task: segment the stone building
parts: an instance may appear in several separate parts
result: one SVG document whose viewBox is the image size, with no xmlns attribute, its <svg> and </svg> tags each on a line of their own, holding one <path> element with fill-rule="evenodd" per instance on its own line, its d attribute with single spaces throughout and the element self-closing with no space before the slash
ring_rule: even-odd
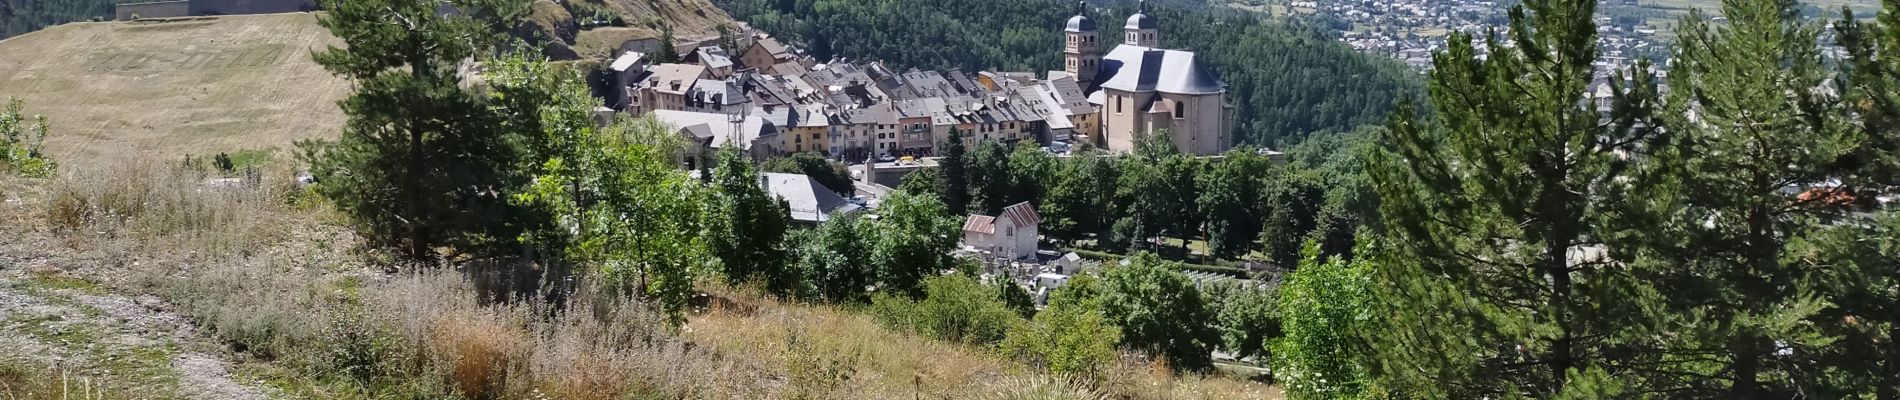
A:
<svg viewBox="0 0 1900 400">
<path fill-rule="evenodd" d="M 1098 145 L 1116 152 L 1133 151 L 1137 137 L 1166 131 L 1178 149 L 1187 154 L 1216 155 L 1232 148 L 1233 107 L 1226 102 L 1227 89 L 1191 51 L 1160 48 L 1159 21 L 1148 15 L 1148 5 L 1143 0 L 1139 12 L 1129 17 L 1124 27 L 1124 42 L 1103 56 L 1093 55 L 1097 26 L 1086 14 L 1086 8 L 1070 19 L 1066 27 L 1065 72 L 1086 88 L 1088 99 L 1099 110 L 1100 134 L 1091 137 Z M 1093 63 L 1097 68 L 1085 68 Z"/>
</svg>

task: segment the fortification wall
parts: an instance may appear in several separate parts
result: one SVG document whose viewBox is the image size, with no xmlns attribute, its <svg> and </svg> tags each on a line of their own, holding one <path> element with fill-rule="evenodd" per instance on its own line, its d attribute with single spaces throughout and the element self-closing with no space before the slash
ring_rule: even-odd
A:
<svg viewBox="0 0 1900 400">
<path fill-rule="evenodd" d="M 314 0 L 191 0 L 191 15 L 236 15 L 285 13 L 307 11 L 313 11 L 318 8 Z"/>
<path fill-rule="evenodd" d="M 137 18 L 165 18 L 182 17 L 191 15 L 191 2 L 187 0 L 177 0 L 173 1 L 159 1 L 151 2 L 118 4 L 115 8 L 116 20 L 127 21 Z"/>
</svg>

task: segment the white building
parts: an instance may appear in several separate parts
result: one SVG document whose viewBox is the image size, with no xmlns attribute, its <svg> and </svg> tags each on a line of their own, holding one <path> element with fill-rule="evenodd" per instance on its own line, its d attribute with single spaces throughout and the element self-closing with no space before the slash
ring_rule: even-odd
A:
<svg viewBox="0 0 1900 400">
<path fill-rule="evenodd" d="M 1040 216 L 1029 202 L 1024 202 L 1006 207 L 999 216 L 972 215 L 967 218 L 963 230 L 964 237 L 963 242 L 964 246 L 998 255 L 1007 255 L 1015 259 L 1033 259 L 1038 249 L 1039 228 Z"/>
</svg>

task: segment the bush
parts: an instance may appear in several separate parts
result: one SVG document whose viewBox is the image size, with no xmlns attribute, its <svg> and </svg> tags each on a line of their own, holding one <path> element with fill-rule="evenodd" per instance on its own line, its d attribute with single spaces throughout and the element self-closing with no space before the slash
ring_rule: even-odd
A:
<svg viewBox="0 0 1900 400">
<path fill-rule="evenodd" d="M 1370 318 L 1366 311 L 1372 303 L 1372 264 L 1362 259 L 1349 262 L 1338 258 L 1324 262 L 1320 261 L 1317 243 L 1308 241 L 1300 268 L 1290 275 L 1284 285 L 1278 302 L 1284 316 L 1285 337 L 1273 342 L 1274 369 L 1283 378 L 1290 398 L 1377 398 L 1377 388 L 1369 384 L 1371 370 L 1353 355 L 1364 352 L 1360 341 L 1355 337 Z"/>
<path fill-rule="evenodd" d="M 1022 323 L 1016 312 L 994 296 L 996 291 L 969 277 L 960 275 L 931 277 L 925 281 L 925 298 L 917 301 L 881 294 L 873 300 L 872 311 L 878 319 L 889 326 L 950 341 L 974 344 L 992 344 L 1001 341 L 1012 325 Z"/>
<path fill-rule="evenodd" d="M 1179 264 L 1165 261 L 1150 253 L 1143 253 L 1132 257 L 1130 265 L 1108 268 L 1104 274 L 1101 300 L 1107 317 L 1121 327 L 1125 345 L 1168 358 L 1169 363 L 1179 369 L 1202 370 L 1211 367 L 1211 355 L 1213 344 L 1219 341 L 1218 334 L 1209 323 L 1214 320 L 1214 312 L 1208 309 L 1194 283 L 1179 271 Z"/>
<path fill-rule="evenodd" d="M 41 145 L 48 131 L 46 119 L 42 116 L 36 116 L 30 119 L 22 115 L 24 102 L 18 99 L 11 99 L 0 109 L 0 173 L 9 171 L 32 177 L 42 177 L 51 175 L 56 165 L 41 152 Z"/>
<path fill-rule="evenodd" d="M 1115 363 L 1118 356 L 1116 345 L 1121 339 L 1120 330 L 1103 315 L 1099 302 L 1078 291 L 1058 290 L 1048 307 L 1036 315 L 1033 321 L 1011 330 L 1001 347 L 1004 352 L 1056 375 L 1069 376 L 1095 383 L 1101 382 L 1105 374 Z"/>
</svg>

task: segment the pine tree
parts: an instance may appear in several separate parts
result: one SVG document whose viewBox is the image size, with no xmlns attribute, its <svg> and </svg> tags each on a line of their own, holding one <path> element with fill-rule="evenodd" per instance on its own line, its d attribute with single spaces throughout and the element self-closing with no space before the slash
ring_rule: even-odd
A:
<svg viewBox="0 0 1900 400">
<path fill-rule="evenodd" d="M 1822 326 L 1843 339 L 1825 354 L 1824 373 L 1836 391 L 1820 395 L 1844 398 L 1857 395 L 1883 400 L 1900 399 L 1900 295 L 1892 289 L 1900 284 L 1900 213 L 1888 210 L 1869 218 L 1840 221 L 1796 248 L 1805 269 L 1819 271 L 1820 285 L 1828 292 L 1833 306 L 1821 313 Z M 1857 200 L 1900 194 L 1900 11 L 1900 1 L 1886 0 L 1875 24 L 1863 25 L 1850 10 L 1843 9 L 1844 18 L 1835 25 L 1839 43 L 1849 53 L 1840 78 L 1849 114 L 1855 117 L 1864 140 L 1840 165 L 1843 184 Z"/>
<path fill-rule="evenodd" d="M 1637 270 L 1669 297 L 1666 310 L 1674 317 L 1664 328 L 1681 336 L 1665 345 L 1672 359 L 1707 359 L 1712 362 L 1684 362 L 1665 366 L 1655 389 L 1693 396 L 1737 398 L 1798 398 L 1812 377 L 1794 356 L 1813 353 L 1832 341 L 1806 321 L 1824 306 L 1806 270 L 1786 256 L 1789 242 L 1810 235 L 1843 206 L 1833 188 L 1819 186 L 1838 176 L 1835 161 L 1855 150 L 1861 139 L 1842 120 L 1836 97 L 1825 90 L 1830 76 L 1817 44 L 1818 25 L 1801 21 L 1800 8 L 1793 0 L 1724 2 L 1725 26 L 1711 27 L 1700 12 L 1693 12 L 1679 24 L 1679 38 L 1664 121 L 1668 135 L 1649 150 L 1642 172 L 1661 176 L 1643 179 L 1636 192 L 1660 215 L 1643 219 L 1642 236 Z"/>
<path fill-rule="evenodd" d="M 655 63 L 677 63 L 682 61 L 681 57 L 678 53 L 676 41 L 673 29 L 670 25 L 662 26 L 662 34 L 660 38 L 659 46 L 654 57 Z"/>
<path fill-rule="evenodd" d="M 517 158 L 516 149 L 477 96 L 463 91 L 456 66 L 481 52 L 501 37 L 497 33 L 523 9 L 523 2 L 509 0 L 355 0 L 327 2 L 319 23 L 345 42 L 314 55 L 315 61 L 332 73 L 355 81 L 356 92 L 339 104 L 349 119 L 339 140 L 333 143 L 305 143 L 305 156 L 318 183 L 316 190 L 335 202 L 373 244 L 399 248 L 410 261 L 436 263 L 438 248 L 448 247 L 461 252 L 477 252 L 484 244 L 505 243 L 516 235 L 500 216 L 509 214 L 506 196 L 497 193 L 522 184 L 522 176 L 509 170 Z M 445 4 L 472 12 L 449 15 L 436 12 Z"/>
<path fill-rule="evenodd" d="M 1429 85 L 1436 121 L 1423 121 L 1401 105 L 1382 140 L 1387 148 L 1372 155 L 1370 166 L 1394 248 L 1378 275 L 1377 328 L 1366 329 L 1380 360 L 1379 373 L 1395 392 L 1423 398 L 1595 398 L 1621 396 L 1642 352 L 1630 351 L 1641 332 L 1644 311 L 1656 295 L 1624 269 L 1589 255 L 1599 244 L 1602 203 L 1614 197 L 1625 162 L 1617 153 L 1637 149 L 1653 135 L 1646 118 L 1654 98 L 1643 67 L 1631 82 L 1613 78 L 1614 108 L 1605 116 L 1583 99 L 1593 78 L 1596 54 L 1595 0 L 1527 0 L 1511 9 L 1509 46 L 1493 33 L 1485 39 L 1488 57 L 1479 57 L 1469 35 L 1455 33 L 1447 50 L 1436 55 Z"/>
<path fill-rule="evenodd" d="M 951 215 L 963 215 L 967 212 L 970 199 L 969 194 L 969 178 L 966 168 L 966 153 L 961 131 L 952 127 L 947 140 L 942 145 L 942 156 L 939 162 L 943 187 L 939 195 Z"/>
</svg>

